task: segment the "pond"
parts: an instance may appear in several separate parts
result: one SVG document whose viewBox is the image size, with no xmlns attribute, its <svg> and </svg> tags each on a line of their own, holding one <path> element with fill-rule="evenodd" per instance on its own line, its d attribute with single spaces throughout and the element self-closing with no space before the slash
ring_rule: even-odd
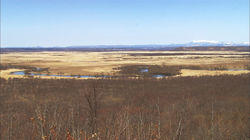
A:
<svg viewBox="0 0 250 140">
<path fill-rule="evenodd" d="M 143 72 L 148 72 L 149 71 L 146 67 L 145 69 L 141 69 L 140 72 L 145 73 Z"/>
<path fill-rule="evenodd" d="M 163 75 L 153 75 L 152 77 L 159 78 L 163 78 L 167 76 Z"/>
</svg>

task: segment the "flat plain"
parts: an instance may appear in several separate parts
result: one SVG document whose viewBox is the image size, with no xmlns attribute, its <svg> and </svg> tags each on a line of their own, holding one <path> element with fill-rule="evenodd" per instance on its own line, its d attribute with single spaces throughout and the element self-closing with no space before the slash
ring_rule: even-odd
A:
<svg viewBox="0 0 250 140">
<path fill-rule="evenodd" d="M 108 74 L 117 75 L 117 68 L 125 66 L 134 65 L 150 65 L 173 66 L 185 66 L 181 70 L 181 76 L 215 75 L 224 74 L 236 74 L 249 73 L 250 61 L 249 56 L 250 52 L 226 51 L 106 51 L 100 52 L 78 51 L 45 51 L 43 52 L 13 52 L 1 54 L 1 64 L 6 65 L 29 66 L 41 68 L 49 68 L 49 72 L 52 74 L 73 75 L 91 75 Z M 1 71 L 1 77 L 21 77 L 16 75 L 10 75 L 9 72 L 18 71 L 18 69 L 11 69 L 13 70 Z M 194 69 L 190 67 L 199 67 L 199 69 Z"/>
</svg>

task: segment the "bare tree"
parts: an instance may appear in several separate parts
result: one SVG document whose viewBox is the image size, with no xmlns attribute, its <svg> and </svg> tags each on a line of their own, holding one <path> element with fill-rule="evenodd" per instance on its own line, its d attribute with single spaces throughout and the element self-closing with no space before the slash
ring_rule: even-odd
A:
<svg viewBox="0 0 250 140">
<path fill-rule="evenodd" d="M 87 111 L 88 119 L 88 124 L 90 131 L 90 133 L 96 135 L 98 132 L 97 125 L 98 125 L 97 123 L 98 111 L 100 108 L 101 98 L 100 100 L 101 96 L 101 93 L 97 91 L 96 83 L 95 82 L 92 86 L 92 88 L 87 90 L 86 91 L 84 94 L 84 98 L 87 104 L 86 111 Z"/>
</svg>

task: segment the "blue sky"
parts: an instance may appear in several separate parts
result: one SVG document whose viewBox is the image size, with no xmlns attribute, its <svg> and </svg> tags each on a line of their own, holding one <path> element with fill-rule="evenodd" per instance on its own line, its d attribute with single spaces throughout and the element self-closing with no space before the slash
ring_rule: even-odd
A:
<svg viewBox="0 0 250 140">
<path fill-rule="evenodd" d="M 22 46 L 26 47 L 37 46 L 44 46 L 48 47 L 57 46 L 115 44 L 157 44 L 180 43 L 189 42 L 193 40 L 209 40 L 241 42 L 249 42 L 249 0 L 1 0 L 1 47 L 13 47 Z"/>
</svg>

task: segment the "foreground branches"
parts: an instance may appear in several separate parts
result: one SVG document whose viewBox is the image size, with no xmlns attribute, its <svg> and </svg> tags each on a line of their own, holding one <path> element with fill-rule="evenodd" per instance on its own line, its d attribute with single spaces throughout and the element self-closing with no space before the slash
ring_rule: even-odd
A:
<svg viewBox="0 0 250 140">
<path fill-rule="evenodd" d="M 249 75 L 230 76 L 228 75 L 220 76 L 188 77 L 181 77 L 157 80 L 155 79 L 105 79 L 91 80 L 57 79 L 10 79 L 8 80 L 0 79 L 0 139 L 23 139 L 42 140 L 48 139 L 88 140 L 94 139 L 107 140 L 148 140 L 159 139 L 163 140 L 194 139 L 245 139 L 249 138 L 249 123 L 248 119 L 249 115 L 250 82 Z"/>
</svg>

